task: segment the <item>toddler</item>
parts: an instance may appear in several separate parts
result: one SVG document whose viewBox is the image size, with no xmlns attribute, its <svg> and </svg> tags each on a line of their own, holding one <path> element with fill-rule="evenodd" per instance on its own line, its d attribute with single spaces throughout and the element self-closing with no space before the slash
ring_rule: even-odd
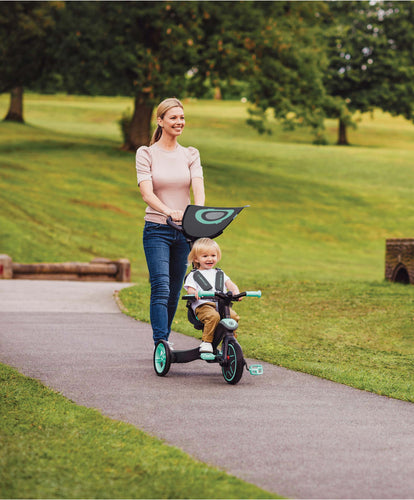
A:
<svg viewBox="0 0 414 500">
<path fill-rule="evenodd" d="M 218 271 L 215 267 L 221 258 L 221 253 L 219 245 L 210 238 L 199 238 L 194 244 L 188 258 L 189 263 L 193 264 L 194 270 L 190 272 L 185 280 L 184 287 L 188 294 L 194 294 L 197 300 L 193 302 L 192 307 L 197 317 L 204 325 L 202 337 L 202 342 L 200 346 L 200 352 L 207 353 L 213 353 L 212 343 L 214 338 L 214 333 L 217 326 L 221 319 L 216 307 L 216 303 L 203 299 L 199 299 L 198 292 L 206 290 L 206 285 L 211 287 L 208 291 L 230 291 L 234 294 L 240 293 L 236 284 L 232 282 L 227 275 L 223 272 L 223 288 L 219 290 L 216 287 L 216 279 Z M 230 308 L 231 318 L 237 321 L 241 318 Z M 204 289 L 200 284 L 200 280 L 204 283 Z M 199 270 L 199 274 L 194 272 Z"/>
</svg>

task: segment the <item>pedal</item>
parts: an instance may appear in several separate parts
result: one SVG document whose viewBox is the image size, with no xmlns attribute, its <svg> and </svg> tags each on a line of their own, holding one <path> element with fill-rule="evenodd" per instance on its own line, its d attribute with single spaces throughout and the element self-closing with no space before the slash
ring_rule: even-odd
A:
<svg viewBox="0 0 414 500">
<path fill-rule="evenodd" d="M 262 375 L 263 373 L 263 369 L 262 365 L 256 364 L 248 367 L 248 370 L 251 375 Z"/>
<path fill-rule="evenodd" d="M 201 353 L 200 356 L 201 359 L 207 361 L 211 361 L 215 360 L 216 356 L 212 353 Z"/>
</svg>

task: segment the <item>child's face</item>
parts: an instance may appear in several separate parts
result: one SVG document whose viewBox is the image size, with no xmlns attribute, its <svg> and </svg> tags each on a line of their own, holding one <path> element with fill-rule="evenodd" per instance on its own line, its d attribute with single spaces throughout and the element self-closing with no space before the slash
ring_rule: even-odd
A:
<svg viewBox="0 0 414 500">
<path fill-rule="evenodd" d="M 199 269 L 205 270 L 213 268 L 217 263 L 218 259 L 217 252 L 214 248 L 210 248 L 212 249 L 205 250 L 199 254 L 195 260 L 196 263 L 199 264 Z"/>
</svg>

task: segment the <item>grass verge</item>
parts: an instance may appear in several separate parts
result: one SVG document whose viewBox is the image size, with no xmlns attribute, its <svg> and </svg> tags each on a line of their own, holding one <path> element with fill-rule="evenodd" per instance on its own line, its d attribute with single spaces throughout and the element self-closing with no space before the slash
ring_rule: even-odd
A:
<svg viewBox="0 0 414 500">
<path fill-rule="evenodd" d="M 325 378 L 360 389 L 395 398 L 414 402 L 414 348 L 414 287 L 384 282 L 319 282 L 281 281 L 269 284 L 254 283 L 249 289 L 262 288 L 262 299 L 247 298 L 233 306 L 241 317 L 238 339 L 246 356 Z M 120 296 L 130 316 L 148 322 L 148 284 L 122 289 Z M 185 307 L 180 307 L 174 322 L 174 330 L 193 336 L 201 336 L 187 321 Z"/>
<path fill-rule="evenodd" d="M 0 498 L 280 498 L 223 472 L 193 459 L 177 448 L 166 445 L 158 439 L 148 436 L 133 426 L 104 417 L 98 411 L 81 407 L 32 379 L 23 376 L 13 369 L 0 364 Z"/>
</svg>

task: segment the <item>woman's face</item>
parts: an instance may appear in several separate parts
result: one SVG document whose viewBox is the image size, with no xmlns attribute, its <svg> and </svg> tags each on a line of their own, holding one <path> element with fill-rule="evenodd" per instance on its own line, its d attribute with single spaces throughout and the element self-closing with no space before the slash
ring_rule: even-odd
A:
<svg viewBox="0 0 414 500">
<path fill-rule="evenodd" d="M 184 111 L 181 107 L 178 106 L 170 108 L 164 115 L 163 118 L 158 118 L 158 124 L 163 128 L 163 132 L 171 136 L 176 137 L 180 136 L 182 132 L 185 125 Z"/>
</svg>

